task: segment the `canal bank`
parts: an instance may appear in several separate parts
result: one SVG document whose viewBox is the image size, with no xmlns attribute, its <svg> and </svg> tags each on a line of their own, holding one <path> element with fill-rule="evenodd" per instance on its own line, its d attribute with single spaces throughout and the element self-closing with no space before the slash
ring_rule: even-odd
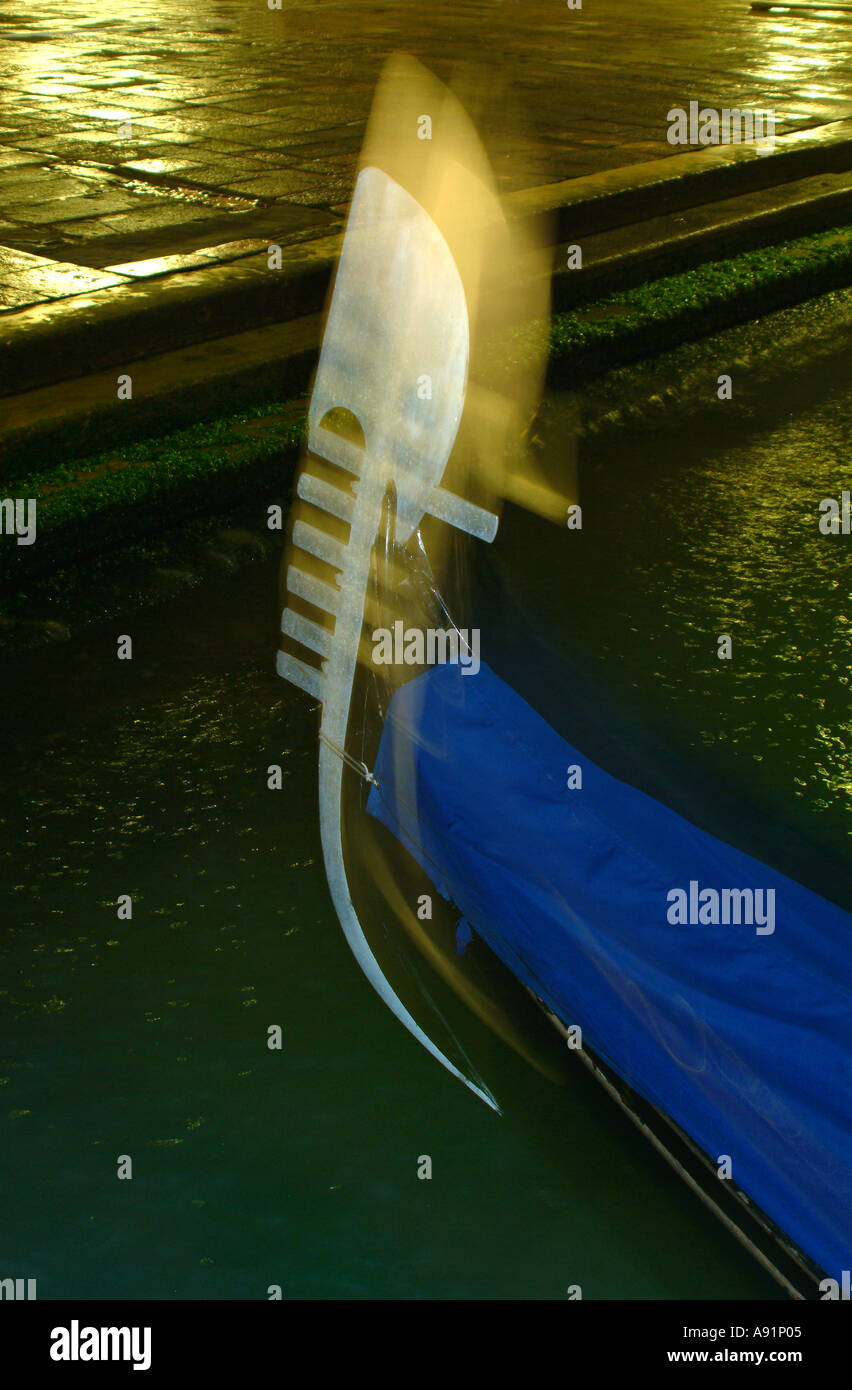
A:
<svg viewBox="0 0 852 1390">
<path fill-rule="evenodd" d="M 262 400 L 287 399 L 305 386 L 321 335 L 321 313 L 342 241 L 337 229 L 276 244 L 267 238 L 244 238 L 190 252 L 105 267 L 88 281 L 84 270 L 10 250 L 0 252 L 4 276 L 16 292 L 0 318 L 0 390 L 5 401 L 1 439 L 4 472 L 49 455 L 56 461 L 144 435 L 158 435 Z M 843 283 L 844 233 L 838 231 L 836 244 L 799 245 L 797 237 L 847 227 L 852 219 L 852 121 L 842 120 L 780 136 L 771 150 L 749 145 L 715 146 L 512 193 L 503 199 L 507 215 L 525 234 L 552 248 L 553 307 L 560 315 L 585 308 L 594 316 L 596 302 L 646 286 L 673 284 L 685 308 L 692 300 L 704 316 L 719 300 L 745 297 L 738 321 Z M 715 296 L 676 277 L 722 261 L 730 283 Z M 743 254 L 790 244 L 801 265 L 745 260 L 742 283 L 728 264 Z M 673 320 L 668 342 L 696 331 L 696 325 Z M 554 357 L 582 344 L 564 344 L 556 337 Z M 671 304 L 659 305 L 659 322 L 672 318 Z M 706 331 L 725 324 L 718 311 Z"/>
<path fill-rule="evenodd" d="M 37 541 L 24 544 L 7 535 L 0 556 L 0 595 L 5 637 L 62 631 L 70 622 L 57 611 L 53 630 L 27 618 L 56 593 L 84 592 L 86 566 L 115 567 L 116 551 L 139 546 L 175 578 L 182 541 L 168 535 L 190 525 L 194 536 L 222 531 L 221 518 L 234 508 L 248 508 L 261 551 L 269 538 L 257 531 L 281 523 L 303 435 L 305 398 L 322 331 L 321 308 L 341 242 L 338 233 L 273 249 L 250 239 L 186 255 L 114 268 L 100 287 L 53 284 L 52 299 L 3 315 L 4 410 L 1 436 L 4 497 L 26 500 L 37 512 Z M 747 336 L 749 322 L 852 284 L 852 224 L 836 225 L 837 216 L 852 214 L 852 122 L 840 121 L 781 136 L 772 150 L 733 146 L 704 149 L 507 195 L 508 215 L 553 243 L 553 314 L 549 339 L 548 386 L 577 395 L 578 429 L 598 429 L 587 392 L 617 367 L 646 360 L 738 325 Z M 503 363 L 524 362 L 533 338 L 522 325 L 499 347 Z M 648 392 L 649 409 L 667 412 L 677 391 L 676 382 Z M 736 410 L 757 384 L 748 370 L 738 372 Z M 252 507 L 265 496 L 280 514 L 261 519 Z M 742 359 L 727 340 L 718 346 L 721 361 Z M 706 385 L 696 387 L 692 406 L 701 412 Z M 246 544 L 225 543 L 231 556 L 247 553 Z M 632 392 L 634 414 L 644 406 Z"/>
<path fill-rule="evenodd" d="M 234 413 L 60 463 L 11 467 L 3 488 L 5 497 L 33 498 L 37 504 L 37 541 L 19 546 L 7 535 L 0 557 L 0 642 L 6 646 L 55 639 L 111 609 L 152 602 L 203 575 L 268 554 L 280 545 L 304 431 L 305 399 L 250 401 Z M 826 363 L 844 360 L 852 334 L 852 292 L 843 288 L 743 322 L 753 306 L 800 298 L 818 286 L 852 279 L 851 233 L 830 231 L 648 284 L 553 317 L 548 397 L 529 429 L 529 444 L 543 468 L 612 434 L 627 440 L 632 432 L 713 429 L 724 413 L 745 433 L 765 423 L 765 407 L 783 377 L 788 401 L 811 399 Z M 731 378 L 729 400 L 720 386 L 722 376 Z M 712 333 L 713 324 L 735 323 Z M 522 333 L 516 351 L 526 351 Z"/>
</svg>

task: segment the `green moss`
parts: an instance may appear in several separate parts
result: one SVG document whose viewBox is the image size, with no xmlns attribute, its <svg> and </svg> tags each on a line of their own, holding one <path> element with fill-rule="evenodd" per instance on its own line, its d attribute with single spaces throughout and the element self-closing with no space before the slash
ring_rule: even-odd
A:
<svg viewBox="0 0 852 1390">
<path fill-rule="evenodd" d="M 852 226 L 809 235 L 778 246 L 757 249 L 616 293 L 574 310 L 554 314 L 550 330 L 550 379 L 563 381 L 568 367 L 573 377 L 586 378 L 605 369 L 710 333 L 834 288 L 852 283 Z"/>
<path fill-rule="evenodd" d="M 67 462 L 4 482 L 6 495 L 37 498 L 37 544 L 30 547 L 7 546 L 0 550 L 0 585 L 6 587 L 111 548 L 135 542 L 150 532 L 168 530 L 194 516 L 219 512 L 287 482 L 304 436 L 305 402 L 259 406 L 224 419 L 201 423 L 172 435 L 143 441 L 82 460 Z"/>
</svg>

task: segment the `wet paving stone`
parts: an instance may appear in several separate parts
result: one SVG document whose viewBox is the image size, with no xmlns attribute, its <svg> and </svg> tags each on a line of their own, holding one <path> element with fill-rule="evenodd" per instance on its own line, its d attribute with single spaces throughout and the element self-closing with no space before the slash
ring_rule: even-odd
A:
<svg viewBox="0 0 852 1390">
<path fill-rule="evenodd" d="M 119 272 L 94 271 L 0 246 L 0 310 L 15 309 L 127 283 L 126 278 Z"/>
<path fill-rule="evenodd" d="M 313 216 L 319 233 L 346 207 L 376 78 L 385 58 L 396 49 L 413 53 L 445 79 L 457 68 L 472 74 L 471 105 L 503 192 L 667 155 L 667 110 L 694 99 L 711 106 L 775 107 L 779 131 L 852 115 L 852 26 L 805 17 L 754 15 L 745 0 L 717 0 L 711 25 L 689 0 L 589 0 L 575 12 L 558 0 L 432 0 L 284 0 L 278 12 L 259 0 L 216 0 L 215 6 L 187 6 L 184 0 L 135 0 L 95 15 L 90 0 L 42 0 L 0 12 L 0 237 L 23 250 L 57 250 L 88 265 L 95 242 L 127 238 L 124 260 L 188 254 L 203 249 L 219 214 L 187 200 L 176 211 L 174 190 L 105 176 L 92 187 L 77 186 L 58 165 L 90 160 L 127 173 L 184 175 L 214 191 L 238 190 L 247 202 L 222 240 L 258 235 L 256 201 L 289 210 L 290 226 L 302 230 Z"/>
<path fill-rule="evenodd" d="M 115 274 L 135 278 L 145 278 L 174 273 L 219 263 L 225 263 L 266 250 L 268 238 L 248 238 L 196 252 L 172 255 L 110 266 L 105 269 Z"/>
</svg>

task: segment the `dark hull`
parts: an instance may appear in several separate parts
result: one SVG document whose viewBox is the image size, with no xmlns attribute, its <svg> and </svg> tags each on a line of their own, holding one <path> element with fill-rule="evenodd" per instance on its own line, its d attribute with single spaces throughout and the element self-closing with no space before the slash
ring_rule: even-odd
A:
<svg viewBox="0 0 852 1390">
<path fill-rule="evenodd" d="M 475 616 L 483 634 L 483 659 L 556 729 L 607 770 L 679 812 L 685 818 L 807 884 L 817 882 L 824 893 L 827 874 L 840 906 L 849 907 L 845 865 L 788 823 L 749 806 L 740 788 L 691 764 L 674 735 L 666 746 L 634 711 L 589 677 L 582 653 L 563 640 L 550 643 L 535 615 L 535 593 L 528 588 L 526 569 L 513 566 L 511 550 L 501 552 L 499 541 L 494 555 L 478 556 L 473 574 L 463 565 L 450 570 L 460 577 L 456 593 L 449 582 L 443 591 L 460 626 Z M 382 827 L 365 814 L 364 787 L 350 779 L 346 817 L 353 898 L 369 941 L 387 976 L 424 1028 L 462 1070 L 472 1070 L 465 1044 L 465 1013 L 470 1011 L 531 1062 L 550 1075 L 570 1064 L 543 1045 L 529 1018 L 528 991 L 484 948 L 473 959 L 457 956 L 453 904 L 442 905 L 426 874 Z M 718 1181 L 716 1165 L 665 1113 L 644 1099 L 588 1046 L 574 1054 L 677 1174 L 792 1298 L 818 1298 L 823 1273 L 735 1183 Z M 387 697 L 376 700 L 374 677 L 361 675 L 355 755 L 372 767 Z M 427 930 L 410 907 L 426 892 L 431 892 L 437 913 Z M 555 1029 L 565 1035 L 566 1022 L 536 1000 Z M 476 1075 L 487 1087 L 492 1078 Z"/>
</svg>

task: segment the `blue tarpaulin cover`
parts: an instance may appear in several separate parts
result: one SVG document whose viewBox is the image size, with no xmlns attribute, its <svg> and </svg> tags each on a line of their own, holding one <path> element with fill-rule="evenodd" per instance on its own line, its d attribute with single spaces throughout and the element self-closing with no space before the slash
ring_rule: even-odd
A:
<svg viewBox="0 0 852 1390">
<path fill-rule="evenodd" d="M 852 1261 L 852 1047 L 852 917 L 814 893 L 694 826 L 654 799 L 607 774 L 567 743 L 521 697 L 483 664 L 477 674 L 464 675 L 458 665 L 436 666 L 395 693 L 383 731 L 368 809 L 394 833 L 497 955 L 568 1025 L 581 1025 L 584 1042 L 642 1095 L 674 1120 L 713 1160 L 730 1155 L 733 1180 L 828 1274 L 839 1280 Z M 757 924 L 669 921 L 677 887 L 690 899 L 694 918 L 697 894 L 706 889 L 757 889 L 774 891 L 774 931 L 758 934 Z"/>
</svg>

